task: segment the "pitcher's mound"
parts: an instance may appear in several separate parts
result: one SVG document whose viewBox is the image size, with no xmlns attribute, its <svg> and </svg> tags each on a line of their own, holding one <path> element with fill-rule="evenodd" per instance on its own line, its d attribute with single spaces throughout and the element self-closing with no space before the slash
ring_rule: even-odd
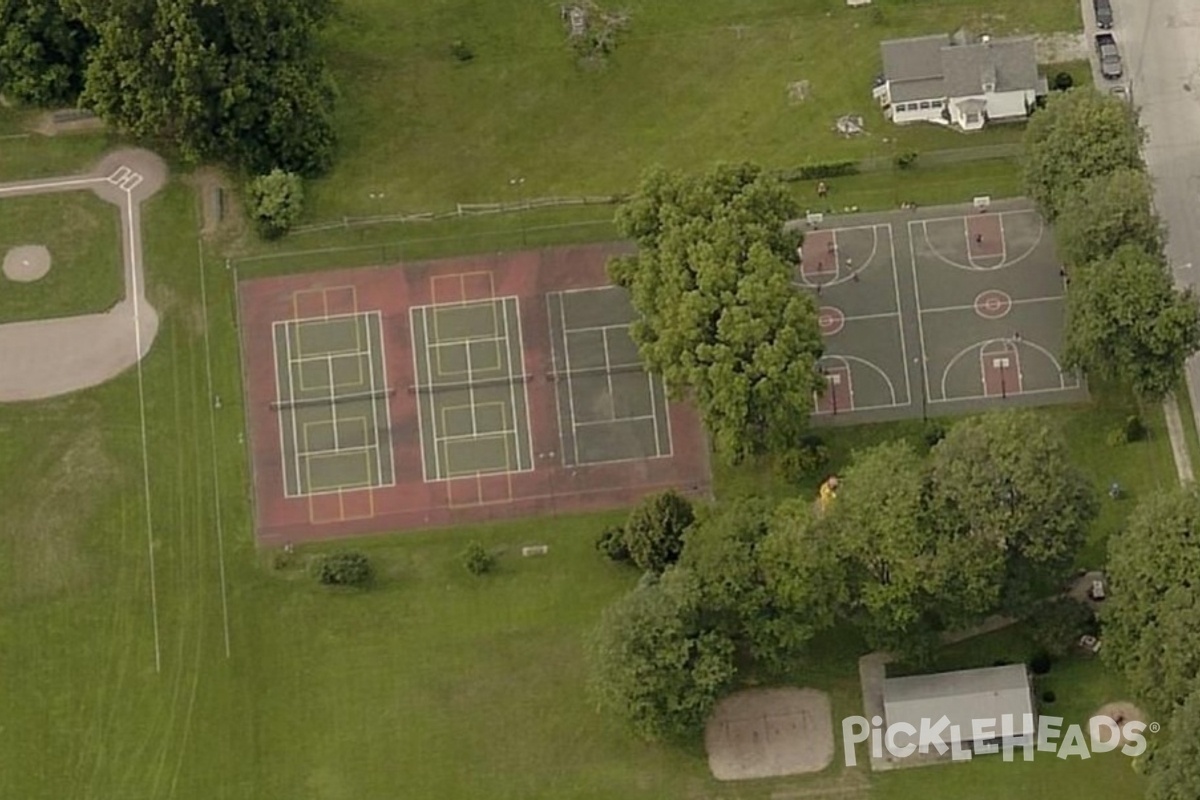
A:
<svg viewBox="0 0 1200 800">
<path fill-rule="evenodd" d="M 3 273 L 8 279 L 19 282 L 32 282 L 44 277 L 50 269 L 51 263 L 50 253 L 44 246 L 38 245 L 17 246 L 9 250 L 4 257 L 3 266 Z"/>
<path fill-rule="evenodd" d="M 830 703 L 826 693 L 812 689 L 774 688 L 741 691 L 721 700 L 707 725 L 705 740 L 711 772 L 717 780 L 740 780 L 782 776 L 822 771 L 831 763 L 834 753 L 834 736 Z"/>
</svg>

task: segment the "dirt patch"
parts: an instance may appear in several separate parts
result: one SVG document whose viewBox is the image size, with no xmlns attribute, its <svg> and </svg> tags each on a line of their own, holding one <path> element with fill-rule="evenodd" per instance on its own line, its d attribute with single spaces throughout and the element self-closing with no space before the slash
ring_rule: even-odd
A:
<svg viewBox="0 0 1200 800">
<path fill-rule="evenodd" d="M 1090 56 L 1090 49 L 1086 35 L 1082 33 L 1061 32 L 1051 34 L 1039 35 L 1035 40 L 1036 56 L 1039 64 L 1050 64 L 1082 60 L 1087 61 Z"/>
<path fill-rule="evenodd" d="M 1104 716 L 1112 719 L 1119 727 L 1130 721 L 1145 722 L 1145 714 L 1140 708 L 1128 701 L 1116 701 L 1103 706 L 1095 712 L 1093 716 Z M 1120 744 L 1126 743 L 1124 737 L 1120 737 Z"/>
<path fill-rule="evenodd" d="M 88 112 L 76 109 L 64 109 L 56 111 L 48 111 L 42 114 L 38 115 L 31 129 L 36 133 L 46 136 L 55 136 L 60 134 L 92 132 L 105 130 L 106 126 L 102 120 Z"/>
<path fill-rule="evenodd" d="M 744 780 L 818 772 L 829 766 L 834 756 L 834 736 L 830 702 L 826 693 L 813 689 L 773 688 L 742 691 L 723 699 L 718 705 L 706 728 L 705 742 L 712 774 L 719 780 Z"/>
<path fill-rule="evenodd" d="M 201 219 L 201 233 L 207 237 L 211 237 L 220 233 L 236 233 L 236 224 L 241 218 L 240 204 L 233 189 L 233 182 L 220 170 L 214 167 L 200 167 L 186 181 L 196 189 Z"/>
<path fill-rule="evenodd" d="M 5 277 L 16 282 L 32 282 L 43 278 L 48 272 L 51 265 L 51 257 L 47 248 L 41 245 L 27 245 L 12 248 L 6 254 L 3 260 L 2 270 Z"/>
</svg>

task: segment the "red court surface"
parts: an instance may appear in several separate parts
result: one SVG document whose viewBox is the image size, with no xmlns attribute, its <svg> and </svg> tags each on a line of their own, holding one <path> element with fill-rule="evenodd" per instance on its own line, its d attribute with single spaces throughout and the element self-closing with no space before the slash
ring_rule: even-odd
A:
<svg viewBox="0 0 1200 800">
<path fill-rule="evenodd" d="M 262 545 L 626 506 L 653 492 L 674 487 L 690 494 L 707 494 L 712 486 L 707 440 L 696 412 L 689 405 L 660 400 L 669 452 L 651 457 L 616 458 L 564 466 L 564 441 L 584 429 L 564 433 L 559 411 L 564 385 L 555 368 L 548 294 L 607 286 L 606 263 L 610 256 L 629 252 L 623 245 L 592 245 L 391 266 L 243 280 L 239 283 L 239 324 L 242 343 L 257 536 Z M 449 309 L 500 300 L 518 312 L 511 324 L 514 359 L 514 399 L 522 394 L 520 440 L 532 456 L 532 462 L 519 458 L 503 471 L 492 469 L 440 479 L 429 471 L 427 426 L 422 422 L 422 398 L 442 390 L 422 380 L 416 357 L 428 357 L 429 343 L 417 344 L 414 308 L 430 306 Z M 387 415 L 373 413 L 377 437 L 360 442 L 370 447 L 316 449 L 299 454 L 286 444 L 280 376 L 296 362 L 329 360 L 330 383 L 339 358 L 371 372 L 368 408 L 386 403 Z M 328 349 L 319 355 L 281 361 L 279 330 L 292 342 L 288 327 L 362 318 L 368 338 L 347 350 Z M 357 485 L 341 485 L 313 467 L 357 450 L 369 450 L 371 462 L 394 460 L 394 471 L 369 465 Z M 331 423 L 323 417 L 313 425 L 349 432 L 334 410 Z M 341 395 L 348 403 L 328 404 L 333 409 L 363 402 L 361 393 Z M 605 365 L 587 385 L 603 384 Z M 610 389 L 630 377 L 611 375 Z M 432 345 L 450 347 L 467 335 Z M 460 383 L 450 391 L 467 392 Z M 366 346 L 365 356 L 352 350 Z M 443 416 L 456 410 L 444 406 Z"/>
<path fill-rule="evenodd" d="M 968 254 L 973 259 L 995 257 L 1005 255 L 1004 235 L 1001 219 L 998 214 L 989 214 L 985 213 L 966 217 L 966 224 L 968 239 Z"/>
<path fill-rule="evenodd" d="M 837 414 L 853 411 L 853 393 L 851 372 L 847 365 L 842 364 L 824 366 L 823 370 L 826 376 L 827 388 L 825 392 L 816 396 L 816 414 Z"/>
<path fill-rule="evenodd" d="M 1015 343 L 1006 341 L 993 341 L 982 346 L 980 350 L 980 362 L 985 396 L 1002 398 L 1022 393 L 1022 378 L 1019 353 Z"/>
<path fill-rule="evenodd" d="M 838 275 L 839 267 L 838 253 L 835 234 L 829 230 L 814 230 L 806 233 L 800 249 L 801 273 L 807 283 L 814 284 L 822 283 L 821 278 Z"/>
</svg>

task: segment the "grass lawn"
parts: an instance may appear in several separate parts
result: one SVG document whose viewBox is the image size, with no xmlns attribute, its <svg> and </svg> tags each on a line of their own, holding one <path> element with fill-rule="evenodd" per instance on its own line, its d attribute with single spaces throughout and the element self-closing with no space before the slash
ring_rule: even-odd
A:
<svg viewBox="0 0 1200 800">
<path fill-rule="evenodd" d="M 99 199 L 90 190 L 0 199 L 0 257 L 14 246 L 40 244 L 48 247 L 52 260 L 50 271 L 42 279 L 28 283 L 10 282 L 0 276 L 0 323 L 106 311 L 124 296 L 119 213 L 116 206 Z"/>
<path fill-rule="evenodd" d="M 631 24 L 603 69 L 580 68 L 569 51 L 557 5 L 504 0 L 483 4 L 462 0 L 361 0 L 343 5 L 324 38 L 327 55 L 344 90 L 339 112 L 344 139 L 335 172 L 311 187 L 310 219 L 445 208 L 456 202 L 494 202 L 518 198 L 510 179 L 524 177 L 519 192 L 530 197 L 627 191 L 649 164 L 692 169 L 720 160 L 754 160 L 771 167 L 878 156 L 892 149 L 926 151 L 1012 141 L 1020 130 L 1002 127 L 969 136 L 932 126 L 895 127 L 885 122 L 869 93 L 880 67 L 878 41 L 893 37 L 953 31 L 963 25 L 977 33 L 1074 31 L 1081 28 L 1079 5 L 1071 0 L 1010 0 L 1001 6 L 973 0 L 879 0 L 869 9 L 849 9 L 842 0 L 747 0 L 734 4 L 709 0 L 637 0 L 609 5 L 630 11 Z M 868 135 L 847 141 L 832 130 L 836 117 L 849 112 L 864 115 Z M 476 54 L 470 63 L 458 63 L 449 50 L 460 39 Z M 808 100 L 790 101 L 788 85 L 808 80 Z M 368 195 L 383 191 L 385 209 Z"/>
</svg>

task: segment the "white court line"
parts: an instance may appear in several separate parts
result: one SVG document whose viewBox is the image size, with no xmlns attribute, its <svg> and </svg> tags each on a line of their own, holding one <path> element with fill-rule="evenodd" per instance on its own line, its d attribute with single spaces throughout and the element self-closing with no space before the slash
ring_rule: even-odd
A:
<svg viewBox="0 0 1200 800">
<path fill-rule="evenodd" d="M 609 352 L 607 331 L 602 333 L 602 343 L 605 362 L 605 373 L 606 383 L 610 399 L 610 409 L 612 413 L 612 418 L 616 420 L 615 411 L 615 400 L 614 389 L 612 381 L 612 370 Z"/>
<path fill-rule="evenodd" d="M 294 318 L 287 321 L 298 326 L 307 323 L 321 323 L 340 320 L 350 318 L 358 318 L 363 312 L 356 311 L 354 312 L 347 312 L 330 315 L 319 315 L 300 318 Z"/>
<path fill-rule="evenodd" d="M 557 350 L 556 342 L 559 338 L 553 330 L 553 306 L 551 298 L 556 295 L 548 292 L 545 297 L 547 316 L 547 323 L 549 328 L 551 351 L 551 367 L 557 373 L 560 367 Z M 561 460 L 566 448 L 565 430 L 562 424 L 562 409 L 560 385 L 561 381 L 554 381 L 554 387 L 557 419 L 556 426 L 559 430 L 560 447 L 559 452 L 561 463 L 566 466 Z M 565 329 L 565 320 L 561 322 Z"/>
<path fill-rule="evenodd" d="M 201 306 L 205 312 L 204 343 L 207 393 L 210 399 L 209 408 L 211 462 L 213 481 L 213 494 L 218 555 L 219 577 L 221 593 L 225 654 L 227 659 L 231 657 L 231 640 L 229 624 L 228 599 L 223 541 L 223 526 L 221 497 L 222 493 L 220 485 L 216 443 L 215 404 L 215 390 L 213 377 L 210 335 L 210 327 L 207 323 L 209 306 L 207 301 L 206 284 L 203 256 L 203 246 L 197 238 L 198 261 L 200 276 Z M 276 384 L 278 387 L 278 361 L 274 370 Z M 273 349 L 275 344 L 273 335 Z"/>
<path fill-rule="evenodd" d="M 120 187 L 127 192 L 131 192 L 145 180 L 142 175 L 135 172 L 120 183 Z"/>
<path fill-rule="evenodd" d="M 367 453 L 376 449 L 371 445 L 355 446 L 342 448 L 335 445 L 335 447 L 318 450 L 310 450 L 305 453 L 306 456 L 330 456 L 346 454 L 356 454 Z"/>
<path fill-rule="evenodd" d="M 1060 391 L 1076 389 L 1080 388 L 1079 379 L 1075 379 L 1074 385 L 1067 385 L 1066 374 L 1057 358 L 1047 348 L 1023 338 L 1020 345 L 1028 347 L 1041 353 L 1049 360 L 1059 375 L 1060 386 L 1056 388 L 1033 390 L 1023 390 L 1020 394 L 1030 394 L 1039 392 Z M 961 399 L 973 399 L 971 398 L 949 397 L 946 388 L 949 372 L 959 360 L 976 349 L 981 349 L 991 344 L 1006 340 L 993 338 L 977 342 L 962 349 L 951 359 L 943 371 L 941 383 L 941 400 L 936 402 L 951 402 Z"/>
<path fill-rule="evenodd" d="M 107 176 L 106 181 L 115 186 L 121 186 L 122 182 L 133 172 L 128 166 L 121 165 L 116 168 L 114 172 Z"/>
<path fill-rule="evenodd" d="M 380 485 L 390 487 L 396 485 L 397 480 L 392 439 L 392 424 L 390 416 L 390 402 L 385 396 L 383 404 L 385 412 L 386 432 L 386 449 L 391 477 L 388 483 Z M 375 328 L 379 336 L 381 370 L 383 371 L 382 386 L 385 390 L 387 386 L 387 371 L 386 347 L 381 312 L 376 311 L 371 314 L 375 320 Z M 422 438 L 422 466 L 424 478 L 424 451 Z M 423 427 L 418 423 L 418 429 Z"/>
<path fill-rule="evenodd" d="M 0 197 L 10 194 L 21 195 L 48 189 L 81 187 L 106 182 L 106 178 L 88 178 L 86 179 L 70 179 L 33 184 L 23 184 L 12 186 L 0 187 Z"/>
<path fill-rule="evenodd" d="M 664 379 L 660 376 L 647 373 L 650 375 L 652 389 L 653 391 L 653 381 L 657 379 L 662 387 L 664 409 L 667 438 L 667 449 L 665 453 L 660 449 L 656 449 L 659 455 L 668 457 L 673 454 L 673 437 L 670 410 L 670 399 L 666 390 Z M 655 413 L 657 417 L 657 409 Z"/>
<path fill-rule="evenodd" d="M 605 332 L 615 329 L 626 329 L 630 327 L 632 323 L 626 322 L 591 326 L 587 326 L 575 328 L 563 328 L 567 333 L 598 332 Z"/>
<path fill-rule="evenodd" d="M 302 487 L 302 479 L 300 467 L 300 452 L 296 410 L 292 407 L 289 411 L 291 419 L 293 450 L 293 456 L 296 484 L 296 492 L 286 496 L 293 497 L 306 495 L 305 487 Z M 288 360 L 287 370 L 289 391 L 289 402 L 295 402 L 297 398 L 295 391 L 294 371 L 292 369 L 292 360 L 290 326 L 290 322 L 283 322 L 285 338 L 285 350 Z"/>
<path fill-rule="evenodd" d="M 1003 221 L 1004 214 L 1002 213 L 998 215 L 998 223 L 1000 231 L 1001 255 L 1001 262 L 1008 265 L 1007 252 L 1007 244 Z"/>
<path fill-rule="evenodd" d="M 567 385 L 567 391 L 571 424 L 571 434 L 574 447 L 574 457 L 572 466 L 580 463 L 579 454 L 579 444 L 577 434 L 576 414 L 574 402 L 573 386 L 571 376 L 569 349 L 569 343 L 567 339 L 567 334 L 565 306 L 563 293 L 558 294 L 560 316 L 563 327 L 564 362 L 566 367 Z"/>
<path fill-rule="evenodd" d="M 906 391 L 906 401 L 911 405 L 913 398 L 911 387 L 910 369 L 902 311 L 900 291 L 898 283 L 897 260 L 894 244 L 894 232 L 890 223 L 887 223 L 889 245 L 892 263 L 893 281 L 896 303 L 896 313 L 898 332 L 904 363 L 904 375 Z"/>
<path fill-rule="evenodd" d="M 476 441 L 481 441 L 499 438 L 504 438 L 511 434 L 517 433 L 516 429 L 508 429 L 507 428 L 478 433 L 453 434 L 438 437 L 436 442 L 438 445 L 449 442 Z M 518 468 L 506 470 L 510 473 L 514 473 L 524 471 Z M 469 473 L 458 473 L 460 474 L 470 474 Z"/>
<path fill-rule="evenodd" d="M 1047 296 L 1021 299 L 1012 301 L 1013 306 L 1042 303 L 1050 302 L 1065 301 L 1065 296 L 1060 295 L 1058 296 Z M 974 312 L 977 307 L 973 304 L 962 305 L 927 308 L 922 311 L 927 314 L 946 312 L 971 311 Z"/>
<path fill-rule="evenodd" d="M 283 403 L 282 386 L 279 375 L 281 355 L 286 356 L 286 352 L 282 354 L 279 348 L 279 327 L 287 324 L 282 321 L 273 321 L 272 326 L 272 345 L 274 361 L 275 397 L 277 402 Z M 284 426 L 281 420 L 276 423 L 279 433 L 281 459 L 280 463 L 285 496 L 289 498 L 295 496 L 288 490 L 287 469 L 285 456 L 286 448 L 286 439 L 284 431 Z M 286 363 L 286 369 L 291 370 L 291 363 L 289 359 Z"/>
<path fill-rule="evenodd" d="M 434 441 L 435 480 L 441 480 L 445 479 L 441 462 L 440 450 L 437 444 L 438 439 L 437 420 L 437 408 L 431 396 L 429 400 L 430 414 L 431 434 Z M 428 320 L 429 314 L 425 308 L 420 308 L 425 341 L 425 357 L 427 368 L 427 375 L 430 382 L 428 386 L 432 387 L 434 376 L 429 345 L 430 341 Z M 418 377 L 418 387 L 420 382 Z"/>
<path fill-rule="evenodd" d="M 412 345 L 413 375 L 414 381 L 418 388 L 417 399 L 418 432 L 421 451 L 422 482 L 430 483 L 426 462 L 426 447 L 424 427 L 421 423 L 422 403 L 419 391 L 420 383 L 419 364 L 416 337 L 416 308 L 411 308 L 410 313 L 410 326 Z M 428 359 L 429 346 L 426 338 L 425 347 L 426 356 Z M 389 438 L 390 436 L 390 418 L 389 420 Z M 436 459 L 436 441 L 434 447 Z M 430 404 L 432 408 L 432 398 Z"/>
<path fill-rule="evenodd" d="M 506 299 L 499 303 L 504 319 L 504 354 L 509 363 L 509 375 L 512 376 L 512 346 L 509 342 L 509 303 Z M 509 380 L 509 414 L 512 418 L 512 432 L 516 433 L 517 425 L 517 386 L 515 381 Z M 521 469 L 521 453 L 517 452 L 517 469 Z M 513 468 L 510 463 L 509 468 Z"/>
<path fill-rule="evenodd" d="M 635 416 L 615 418 L 604 420 L 585 421 L 576 423 L 576 427 L 580 428 L 615 424 L 629 422 L 636 422 L 648 420 L 657 420 L 657 414 Z M 656 439 L 656 451 L 658 450 L 657 441 Z"/>
<path fill-rule="evenodd" d="M 130 195 L 126 192 L 127 232 L 129 239 L 129 263 L 131 275 L 131 290 L 133 305 L 136 363 L 143 470 L 143 485 L 145 497 L 147 544 L 149 561 L 156 672 L 161 672 L 161 653 L 157 601 L 150 477 L 142 353 L 140 322 L 140 298 L 142 291 L 138 278 L 141 266 L 138 262 L 138 253 L 136 233 L 135 206 Z"/>
<path fill-rule="evenodd" d="M 837 358 L 842 361 L 847 373 L 851 375 L 851 363 L 859 364 L 875 371 L 884 381 L 892 400 L 891 406 L 904 406 L 911 405 L 911 397 L 904 403 L 899 403 L 894 383 L 883 369 L 872 361 L 860 357 L 842 354 L 830 354 L 821 360 Z M 860 410 L 856 405 L 851 411 Z"/>
<path fill-rule="evenodd" d="M 916 303 L 916 314 L 918 329 L 921 358 L 922 374 L 925 390 L 924 396 L 928 402 L 931 397 L 931 391 L 928 368 L 928 354 L 926 349 L 923 325 L 923 309 L 920 298 L 919 279 L 917 268 L 917 260 L 915 252 L 915 243 L 914 226 L 918 222 L 910 221 L 908 225 L 908 234 L 910 254 L 910 267 L 914 281 L 913 292 Z M 924 226 L 923 220 L 920 224 Z"/>
<path fill-rule="evenodd" d="M 1076 391 L 1082 387 L 1077 381 L 1075 384 L 1067 384 L 1060 387 L 1052 387 L 1037 389 L 1024 389 L 1018 393 L 1010 394 L 1010 397 L 1030 395 L 1050 394 Z M 980 395 L 966 395 L 928 401 L 931 405 L 979 400 L 996 400 L 997 395 L 978 394 Z"/>
<path fill-rule="evenodd" d="M 853 316 L 843 316 L 844 322 L 863 321 L 877 319 L 887 319 L 900 316 L 900 311 L 894 312 L 885 312 Z"/>
<path fill-rule="evenodd" d="M 527 471 L 535 469 L 533 431 L 527 383 L 522 389 L 523 397 L 525 401 L 526 429 L 527 433 L 526 442 L 526 454 L 528 461 Z M 523 345 L 523 326 L 519 298 L 514 298 L 513 305 L 517 323 L 517 336 L 516 340 L 520 369 L 519 374 L 526 374 L 526 366 L 524 360 L 525 351 Z M 512 355 L 510 351 L 509 356 L 512 363 Z M 512 366 L 510 362 L 510 373 L 512 373 Z"/>
<path fill-rule="evenodd" d="M 339 442 L 339 438 L 337 408 L 337 394 L 335 386 L 335 378 L 333 368 L 333 355 L 327 356 L 327 361 L 329 380 L 329 406 L 331 414 L 334 448 L 336 450 L 340 449 Z M 306 427 L 305 442 L 306 448 L 305 453 L 306 459 L 309 454 Z"/>
<path fill-rule="evenodd" d="M 1024 253 L 1010 261 L 1005 261 L 992 267 L 976 267 L 972 263 L 964 264 L 945 257 L 929 238 L 927 224 L 931 222 L 939 222 L 958 221 L 957 216 L 937 219 L 909 221 L 911 242 L 912 238 L 912 225 L 921 224 L 927 250 L 933 257 L 954 268 L 971 272 L 988 272 L 1015 266 L 1032 256 L 1044 237 L 1045 223 L 1039 219 L 1039 229 L 1038 236 Z M 1010 212 L 1000 212 L 1000 215 L 1009 214 L 1032 213 L 1024 211 L 1014 211 Z M 968 261 L 972 258 L 969 251 L 969 233 L 968 236 Z M 963 216 L 965 226 L 967 217 Z"/>
<path fill-rule="evenodd" d="M 367 347 L 366 354 L 368 361 L 368 372 L 370 380 L 370 390 L 372 397 L 372 423 L 374 427 L 374 437 L 376 454 L 377 474 L 373 485 L 377 485 L 382 482 L 382 449 L 379 445 L 378 390 L 374 368 L 373 347 L 371 340 L 371 330 L 368 326 L 366 333 L 366 341 Z M 387 402 L 385 398 L 384 405 Z"/>
</svg>

